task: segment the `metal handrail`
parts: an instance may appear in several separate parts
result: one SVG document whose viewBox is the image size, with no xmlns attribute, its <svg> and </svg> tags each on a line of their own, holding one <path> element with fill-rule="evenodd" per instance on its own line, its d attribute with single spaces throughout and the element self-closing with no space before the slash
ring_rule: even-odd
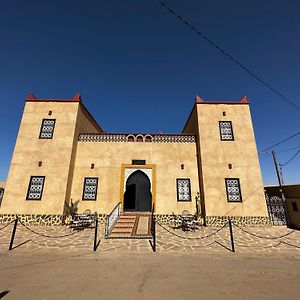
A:
<svg viewBox="0 0 300 300">
<path fill-rule="evenodd" d="M 105 229 L 105 238 L 109 238 L 108 237 L 113 227 L 119 218 L 121 209 L 121 202 L 119 202 L 113 209 L 110 214 L 106 216 Z"/>
</svg>

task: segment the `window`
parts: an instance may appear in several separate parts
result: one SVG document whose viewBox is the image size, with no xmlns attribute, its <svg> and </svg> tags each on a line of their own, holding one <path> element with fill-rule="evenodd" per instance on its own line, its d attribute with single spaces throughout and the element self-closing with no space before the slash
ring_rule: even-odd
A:
<svg viewBox="0 0 300 300">
<path fill-rule="evenodd" d="M 55 125 L 55 119 L 43 119 L 41 128 L 39 138 L 42 139 L 52 139 Z"/>
<path fill-rule="evenodd" d="M 0 188 L 0 205 L 2 200 L 4 193 L 4 189 L 2 188 Z"/>
<path fill-rule="evenodd" d="M 43 191 L 43 188 L 45 180 L 45 176 L 31 176 L 28 189 L 26 200 L 41 200 Z"/>
<path fill-rule="evenodd" d="M 84 180 L 84 184 L 83 195 L 82 200 L 96 200 L 97 195 L 98 179 L 99 178 L 87 178 L 87 176 Z"/>
<path fill-rule="evenodd" d="M 241 192 L 240 187 L 240 182 L 238 178 L 225 178 L 226 189 L 227 193 L 227 198 L 228 202 L 242 202 Z"/>
<path fill-rule="evenodd" d="M 292 202 L 292 205 L 293 211 L 298 211 L 298 207 L 296 202 Z"/>
<path fill-rule="evenodd" d="M 140 160 L 134 159 L 136 160 L 132 160 L 132 165 L 146 165 L 146 160 Z"/>
<path fill-rule="evenodd" d="M 220 136 L 222 141 L 230 141 L 234 140 L 233 132 L 232 128 L 232 124 L 231 121 L 219 121 Z"/>
<path fill-rule="evenodd" d="M 190 179 L 177 179 L 177 201 L 191 201 L 191 194 L 190 183 Z"/>
</svg>

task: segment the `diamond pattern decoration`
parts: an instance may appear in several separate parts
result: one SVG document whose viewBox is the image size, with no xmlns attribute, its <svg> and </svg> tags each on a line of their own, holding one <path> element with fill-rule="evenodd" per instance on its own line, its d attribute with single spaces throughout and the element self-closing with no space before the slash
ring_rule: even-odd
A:
<svg viewBox="0 0 300 300">
<path fill-rule="evenodd" d="M 225 140 L 234 140 L 233 136 L 232 125 L 231 121 L 220 121 L 219 123 L 221 139 L 222 141 Z"/>
<path fill-rule="evenodd" d="M 180 201 L 191 201 L 190 181 L 190 179 L 177 179 L 177 200 Z"/>
<path fill-rule="evenodd" d="M 27 196 L 27 200 L 40 200 L 42 196 L 44 181 L 45 181 L 45 177 L 43 176 L 31 176 L 30 180 L 29 185 Z"/>
<path fill-rule="evenodd" d="M 85 178 L 84 183 L 83 200 L 96 200 L 97 193 L 98 179 L 99 178 Z"/>
<path fill-rule="evenodd" d="M 229 178 L 225 179 L 227 194 L 228 203 L 229 202 L 241 202 L 242 200 L 241 196 L 239 179 L 237 178 Z"/>
<path fill-rule="evenodd" d="M 43 119 L 40 134 L 40 139 L 52 139 L 54 130 L 55 123 L 55 119 Z"/>
</svg>

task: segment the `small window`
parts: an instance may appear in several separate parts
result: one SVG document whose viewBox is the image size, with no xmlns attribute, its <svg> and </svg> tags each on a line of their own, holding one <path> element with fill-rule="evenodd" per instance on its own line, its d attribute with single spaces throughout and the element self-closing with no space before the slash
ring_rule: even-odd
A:
<svg viewBox="0 0 300 300">
<path fill-rule="evenodd" d="M 82 200 L 96 200 L 97 196 L 98 178 L 85 178 L 84 180 L 84 184 L 83 195 Z"/>
<path fill-rule="evenodd" d="M 292 205 L 293 211 L 298 211 L 298 206 L 296 202 L 292 202 Z"/>
<path fill-rule="evenodd" d="M 233 141 L 234 139 L 232 127 L 232 125 L 231 121 L 219 121 L 220 136 L 222 141 Z"/>
<path fill-rule="evenodd" d="M 242 202 L 241 192 L 240 187 L 240 182 L 238 178 L 225 178 L 225 183 L 226 187 L 227 197 L 228 202 Z"/>
<path fill-rule="evenodd" d="M 41 128 L 39 138 L 42 139 L 52 139 L 55 125 L 55 119 L 43 119 Z"/>
<path fill-rule="evenodd" d="M 134 159 L 136 160 L 132 160 L 132 165 L 146 165 L 146 160 L 140 160 Z"/>
<path fill-rule="evenodd" d="M 190 179 L 184 179 L 180 178 L 182 179 L 177 179 L 177 201 L 191 201 L 191 192 L 190 183 Z"/>
<path fill-rule="evenodd" d="M 137 136 L 136 141 L 139 142 L 143 142 L 143 136 Z"/>
<path fill-rule="evenodd" d="M 45 176 L 31 176 L 28 189 L 26 200 L 41 200 L 43 191 L 43 188 L 45 180 Z"/>
</svg>

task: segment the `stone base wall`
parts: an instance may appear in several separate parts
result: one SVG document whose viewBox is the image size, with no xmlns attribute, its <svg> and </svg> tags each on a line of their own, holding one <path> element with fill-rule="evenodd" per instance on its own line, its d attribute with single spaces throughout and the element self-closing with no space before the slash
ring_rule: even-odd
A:
<svg viewBox="0 0 300 300">
<path fill-rule="evenodd" d="M 207 226 L 220 227 L 227 223 L 229 219 L 229 217 L 232 221 L 234 223 L 241 226 L 260 227 L 266 227 L 271 226 L 271 224 L 269 218 L 267 217 L 253 216 L 255 217 L 245 216 L 230 217 L 226 216 L 206 216 L 206 222 Z M 155 219 L 162 224 L 168 225 L 172 225 L 175 223 L 175 219 L 179 217 L 179 215 L 161 214 L 162 215 L 157 214 L 159 215 L 155 215 Z M 198 220 L 200 224 L 201 225 L 205 224 L 202 216 Z"/>
<path fill-rule="evenodd" d="M 206 216 L 206 222 L 207 226 L 221 227 L 222 226 L 227 222 L 228 222 L 229 218 L 231 219 L 232 223 L 234 223 L 241 226 L 258 227 L 267 227 L 271 226 L 271 223 L 268 217 L 256 216 Z"/>
<path fill-rule="evenodd" d="M 21 221 L 22 222 L 27 225 L 38 225 L 51 226 L 55 226 L 64 225 L 64 220 L 65 222 L 66 217 L 62 215 L 50 215 L 28 214 L 24 215 L 8 214 L 0 214 L 0 223 L 6 224 L 11 222 L 15 220 L 17 216 L 18 216 Z M 106 215 L 102 214 L 98 214 L 98 219 L 99 223 L 105 223 L 105 219 Z"/>
</svg>

